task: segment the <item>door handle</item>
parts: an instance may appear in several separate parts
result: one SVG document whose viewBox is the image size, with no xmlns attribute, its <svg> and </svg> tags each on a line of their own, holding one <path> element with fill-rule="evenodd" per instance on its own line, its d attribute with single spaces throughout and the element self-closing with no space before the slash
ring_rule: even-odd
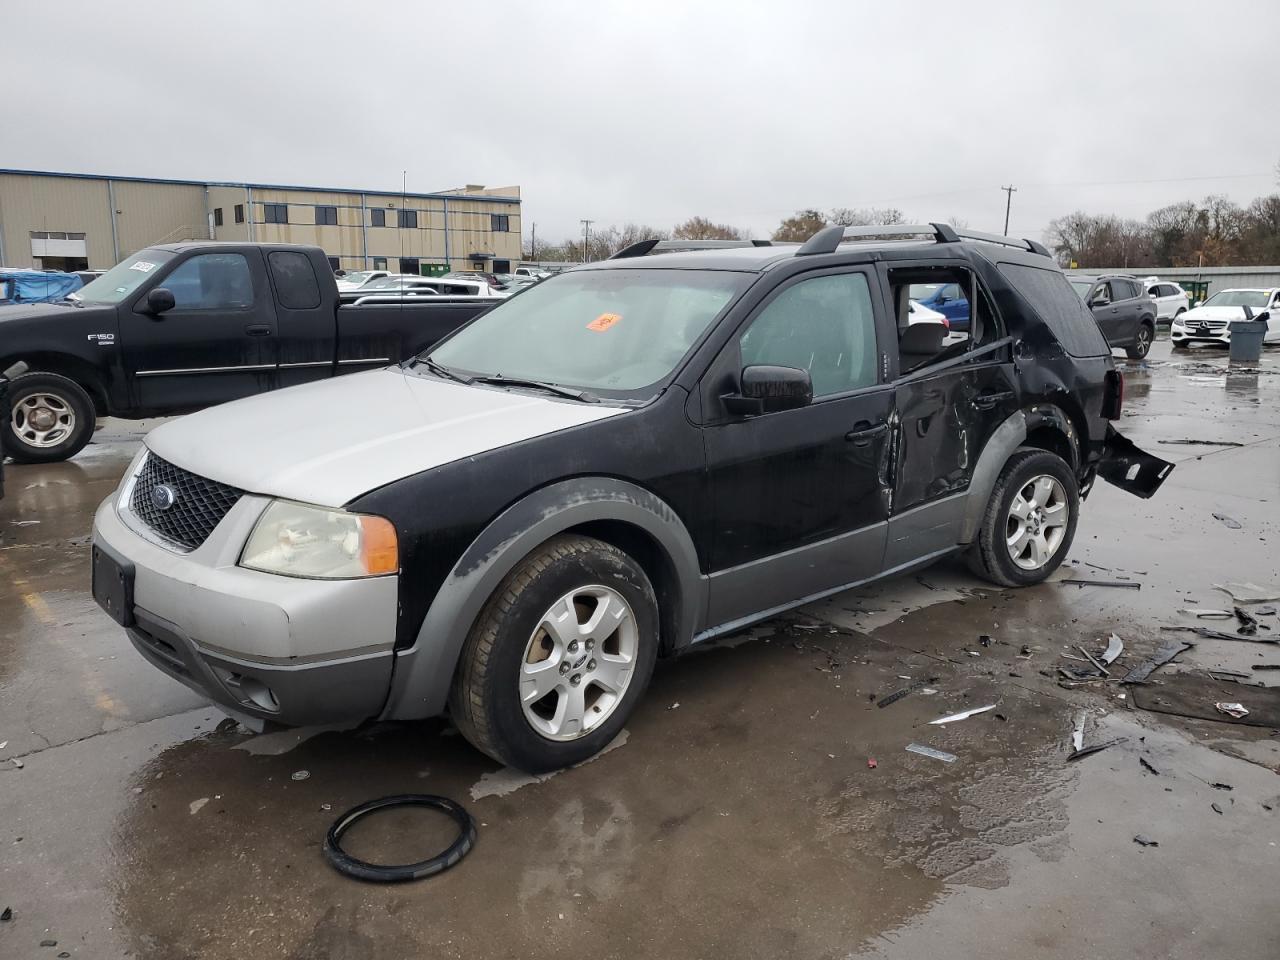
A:
<svg viewBox="0 0 1280 960">
<path fill-rule="evenodd" d="M 974 407 L 980 410 L 991 410 L 1001 403 L 1013 397 L 1012 391 L 1002 391 L 982 394 L 972 398 L 971 402 Z"/>
<path fill-rule="evenodd" d="M 269 336 L 272 332 L 270 324 L 249 324 L 244 329 L 246 334 L 250 336 Z"/>
<path fill-rule="evenodd" d="M 888 428 L 886 423 L 881 423 L 873 426 L 867 421 L 861 421 L 855 424 L 855 428 L 845 435 L 845 440 L 851 442 L 856 446 L 866 446 L 877 436 L 886 432 Z"/>
</svg>

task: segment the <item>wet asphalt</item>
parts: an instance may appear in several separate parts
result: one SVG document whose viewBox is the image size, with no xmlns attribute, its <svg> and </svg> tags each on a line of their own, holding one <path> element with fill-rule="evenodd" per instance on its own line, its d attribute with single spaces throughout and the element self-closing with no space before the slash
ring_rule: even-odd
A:
<svg viewBox="0 0 1280 960">
<path fill-rule="evenodd" d="M 1206 701 L 1273 696 L 1207 673 L 1228 670 L 1276 687 L 1280 674 L 1249 668 L 1280 661 L 1280 646 L 1169 633 L 1161 626 L 1208 623 L 1180 610 L 1230 607 L 1215 582 L 1280 583 L 1280 351 L 1269 350 L 1258 372 L 1229 371 L 1224 353 L 1205 348 L 1174 356 L 1160 341 L 1146 363 L 1126 362 L 1126 435 L 1179 465 L 1156 499 L 1144 502 L 1100 483 L 1086 503 L 1069 562 L 1050 583 L 1017 592 L 991 588 L 952 562 L 816 604 L 660 666 L 647 698 L 612 749 L 579 768 L 536 780 L 495 766 L 441 721 L 254 735 L 143 662 L 89 596 L 88 537 L 93 510 L 112 490 L 149 425 L 111 422 L 72 463 L 7 467 L 7 499 L 0 501 L 0 911 L 0 957 L 290 958 L 519 957 L 1187 957 L 1273 958 L 1280 954 L 1280 737 L 1274 729 L 1144 712 L 1120 683 L 1063 689 L 1055 670 L 1115 632 L 1125 641 L 1117 676 L 1171 636 L 1198 642 L 1152 680 L 1190 673 Z M 480 823 L 477 847 L 456 869 L 434 879 L 398 886 L 364 885 L 335 874 L 320 857 L 322 835 L 339 811 L 375 796 L 405 792 L 441 793 L 465 802 Z M 368 859 L 417 860 L 449 842 L 449 826 L 431 813 L 395 813 L 352 830 L 349 848 Z M 1068 763 L 1072 730 L 1083 721 L 1085 745 L 1124 738 L 1106 751 Z M 991 703 L 996 709 L 944 727 L 928 720 Z M 920 680 L 928 686 L 882 709 L 872 701 Z M 905 751 L 914 742 L 956 755 L 952 764 Z M 1141 583 L 1140 590 L 1062 583 L 1079 578 Z M 1181 438 L 1234 442 L 1232 447 L 1159 444 Z M 1280 617 L 1263 615 L 1261 636 L 1280 636 Z"/>
</svg>

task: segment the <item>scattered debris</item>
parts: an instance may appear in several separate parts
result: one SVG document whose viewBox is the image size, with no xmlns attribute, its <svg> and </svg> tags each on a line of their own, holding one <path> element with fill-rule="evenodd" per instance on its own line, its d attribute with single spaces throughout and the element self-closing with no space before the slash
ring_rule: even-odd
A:
<svg viewBox="0 0 1280 960">
<path fill-rule="evenodd" d="M 983 634 L 979 636 L 979 642 L 982 647 L 989 648 L 992 643 L 992 638 L 988 635 Z"/>
<path fill-rule="evenodd" d="M 1165 641 L 1151 657 L 1131 669 L 1127 675 L 1122 679 L 1122 683 L 1140 683 L 1146 680 L 1154 670 L 1168 663 L 1183 652 L 1192 648 L 1194 644 L 1187 642 Z"/>
<path fill-rule="evenodd" d="M 992 715 L 998 720 L 1002 722 L 1008 722 L 1008 717 L 1000 713 L 996 713 Z"/>
<path fill-rule="evenodd" d="M 1100 659 L 1105 663 L 1109 665 L 1115 661 L 1120 656 L 1124 649 L 1123 642 L 1119 636 L 1113 632 L 1110 637 L 1106 651 L 1102 655 Z"/>
<path fill-rule="evenodd" d="M 1028 645 L 1023 645 L 1020 649 L 1018 656 L 1021 659 L 1030 659 L 1032 656 L 1032 648 Z"/>
<path fill-rule="evenodd" d="M 942 725 L 963 720 L 975 715 L 996 709 L 996 703 L 986 706 L 972 709 L 929 721 L 930 725 Z"/>
<path fill-rule="evenodd" d="M 1250 711 L 1238 702 L 1215 702 L 1215 709 L 1236 719 L 1242 719 L 1248 715 Z"/>
<path fill-rule="evenodd" d="M 1160 772 L 1150 763 L 1144 757 L 1139 757 L 1139 761 L 1140 765 L 1152 774 L 1156 776 L 1160 776 Z"/>
<path fill-rule="evenodd" d="M 877 769 L 877 762 L 875 758 L 868 758 L 867 765 L 869 769 Z"/>
<path fill-rule="evenodd" d="M 1261 687 L 1265 684 L 1245 682 L 1252 678 L 1251 674 L 1238 673 L 1234 671 L 1209 669 L 1205 671 L 1214 679 L 1222 682 L 1239 683 L 1249 686 Z"/>
<path fill-rule="evenodd" d="M 329 811 L 332 809 L 332 805 L 329 803 L 324 803 L 320 804 L 320 811 Z"/>
<path fill-rule="evenodd" d="M 1277 609 L 1273 606 L 1268 605 L 1258 607 L 1254 612 L 1255 615 L 1262 616 L 1271 616 L 1276 615 Z"/>
<path fill-rule="evenodd" d="M 680 702 L 674 702 L 666 709 L 671 710 L 679 709 L 680 705 Z"/>
<path fill-rule="evenodd" d="M 209 799 L 208 797 L 203 797 L 191 802 L 189 805 L 189 809 L 190 815 L 195 815 L 208 803 Z"/>
<path fill-rule="evenodd" d="M 1214 588 L 1229 593 L 1238 603 L 1254 603 L 1280 600 L 1280 585 L 1272 584 L 1264 584 L 1260 585 L 1252 582 L 1230 582 L 1223 584 L 1213 584 Z"/>
<path fill-rule="evenodd" d="M 1280 663 L 1273 664 L 1267 663 L 1269 664 L 1258 664 L 1252 665 L 1251 669 L 1257 671 L 1280 670 Z"/>
<path fill-rule="evenodd" d="M 52 947 L 57 946 L 57 941 L 53 939 L 45 939 L 40 941 L 39 946 L 42 947 Z"/>
<path fill-rule="evenodd" d="M 1197 445 L 1231 447 L 1242 447 L 1246 444 L 1235 441 L 1217 441 L 1197 439 L 1161 439 L 1156 443 L 1168 445 Z"/>
<path fill-rule="evenodd" d="M 21 769 L 25 766 L 22 760 L 16 757 L 13 758 L 11 758 L 11 762 L 16 768 Z"/>
<path fill-rule="evenodd" d="M 1223 809 L 1221 807 L 1218 803 L 1212 801 L 1211 807 L 1216 813 L 1220 815 L 1224 815 Z"/>
<path fill-rule="evenodd" d="M 305 781 L 311 776 L 308 770 L 303 769 L 294 772 L 291 776 L 291 779 L 295 781 Z"/>
<path fill-rule="evenodd" d="M 910 752 L 942 761 L 948 763 L 953 763 L 958 759 L 955 755 L 926 746 L 914 743 L 910 743 L 905 749 Z"/>
<path fill-rule="evenodd" d="M 1238 724 L 1280 730 L 1280 688 L 1234 683 L 1229 695 L 1224 693 L 1223 683 L 1201 672 L 1181 672 L 1165 677 L 1157 684 L 1143 684 L 1132 686 L 1134 704 L 1143 710 L 1218 723 Z M 1219 700 L 1225 707 L 1240 708 L 1245 712 L 1237 714 L 1218 707 Z M 1231 701 L 1225 701 L 1224 696 L 1231 696 Z"/>
<path fill-rule="evenodd" d="M 1110 672 L 1091 654 L 1082 646 L 1077 646 L 1077 648 L 1096 669 L 1104 676 L 1110 677 Z"/>
<path fill-rule="evenodd" d="M 1237 634 L 1232 634 L 1204 627 L 1163 625 L 1160 629 L 1170 631 L 1180 631 L 1191 632 L 1205 638 L 1236 641 L 1254 642 L 1275 644 L 1280 642 L 1280 640 L 1268 637 L 1244 636 Z"/>
<path fill-rule="evenodd" d="M 1133 581 L 1109 580 L 1075 579 L 1065 579 L 1056 582 L 1067 585 L 1108 587 L 1140 589 L 1142 584 Z"/>
<path fill-rule="evenodd" d="M 5 907 L 0 913 L 0 922 L 9 922 L 12 920 L 13 914 L 11 907 Z"/>
<path fill-rule="evenodd" d="M 10 521 L 13 526 L 24 527 L 33 525 L 37 525 L 42 522 L 38 520 L 23 520 L 19 521 Z"/>
<path fill-rule="evenodd" d="M 1232 791 L 1233 787 L 1228 784 L 1220 782 L 1206 782 L 1211 788 L 1224 791 Z"/>
<path fill-rule="evenodd" d="M 1143 847 L 1158 847 L 1160 843 L 1140 834 L 1134 836 L 1133 841 Z"/>
<path fill-rule="evenodd" d="M 1233 619 L 1234 613 L 1228 610 L 1208 610 L 1194 611 L 1184 610 L 1179 613 L 1193 614 L 1199 619 Z"/>
<path fill-rule="evenodd" d="M 1083 743 L 1084 728 L 1087 716 L 1083 711 L 1077 717 L 1075 728 L 1072 735 L 1073 751 L 1078 752 L 1082 749 Z"/>
<path fill-rule="evenodd" d="M 1120 743 L 1124 742 L 1126 738 L 1117 738 L 1112 740 L 1075 750 L 1072 754 L 1068 755 L 1067 761 L 1070 762 L 1092 755 Z"/>
<path fill-rule="evenodd" d="M 911 693 L 924 688 L 930 684 L 938 681 L 939 677 L 934 677 L 918 681 L 910 685 L 884 697 L 877 702 L 877 707 L 882 708 L 892 704 L 905 697 Z"/>
<path fill-rule="evenodd" d="M 1224 524 L 1228 529 L 1242 529 L 1242 523 L 1229 516 L 1214 512 L 1212 516 Z"/>
<path fill-rule="evenodd" d="M 1233 608 L 1233 612 L 1240 625 L 1237 631 L 1238 634 L 1244 636 L 1253 636 L 1257 634 L 1258 626 L 1258 621 L 1255 617 L 1238 606 Z"/>
</svg>

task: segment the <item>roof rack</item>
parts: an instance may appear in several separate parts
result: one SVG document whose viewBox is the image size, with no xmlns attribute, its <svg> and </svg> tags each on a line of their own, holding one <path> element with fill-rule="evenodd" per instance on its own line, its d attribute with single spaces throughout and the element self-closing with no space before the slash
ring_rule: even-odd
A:
<svg viewBox="0 0 1280 960">
<path fill-rule="evenodd" d="M 766 247 L 774 245 L 770 240 L 661 240 L 655 238 L 638 241 L 616 252 L 609 259 L 623 259 L 644 256 L 652 252 L 753 247 Z"/>
<path fill-rule="evenodd" d="M 799 248 L 797 255 L 825 254 L 835 252 L 843 241 L 848 239 L 930 237 L 939 243 L 954 243 L 963 240 L 974 240 L 1002 245 L 1029 251 L 1047 257 L 1051 255 L 1044 246 L 1033 240 L 1016 238 L 956 228 L 944 223 L 924 224 L 901 224 L 870 226 L 854 226 L 844 227 L 836 225 L 826 227 L 816 233 Z"/>
</svg>

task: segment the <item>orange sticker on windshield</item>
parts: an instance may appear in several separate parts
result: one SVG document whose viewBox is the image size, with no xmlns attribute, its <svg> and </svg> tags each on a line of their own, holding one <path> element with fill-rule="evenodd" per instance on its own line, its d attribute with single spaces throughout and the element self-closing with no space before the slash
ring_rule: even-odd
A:
<svg viewBox="0 0 1280 960">
<path fill-rule="evenodd" d="M 607 330 L 622 319 L 620 315 L 609 313 L 603 313 L 587 325 L 587 329 L 598 332 Z"/>
</svg>

